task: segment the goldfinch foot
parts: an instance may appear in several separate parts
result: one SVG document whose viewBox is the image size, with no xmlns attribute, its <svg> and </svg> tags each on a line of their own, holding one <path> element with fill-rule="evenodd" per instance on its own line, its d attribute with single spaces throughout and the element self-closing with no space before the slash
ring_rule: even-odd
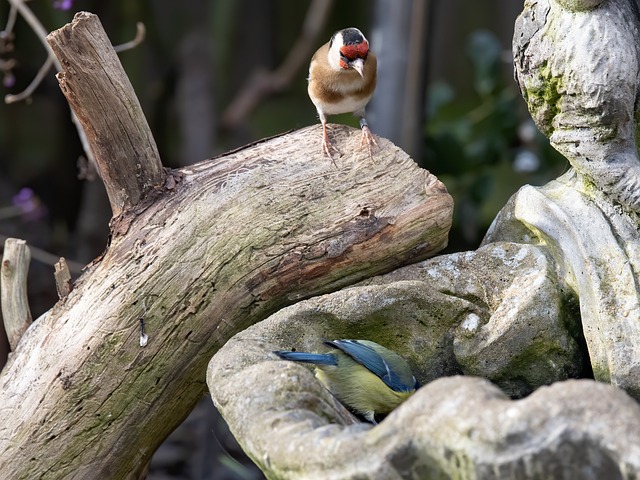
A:
<svg viewBox="0 0 640 480">
<path fill-rule="evenodd" d="M 362 131 L 361 148 L 366 146 L 369 154 L 370 159 L 373 161 L 373 149 L 374 147 L 378 148 L 378 144 L 375 139 L 374 135 L 371 132 L 368 126 L 363 126 Z"/>
<path fill-rule="evenodd" d="M 323 130 L 322 146 L 322 150 L 323 156 L 330 158 L 334 165 L 337 167 L 333 154 L 341 155 L 341 153 L 332 143 L 329 138 L 326 127 L 324 127 Z"/>
</svg>

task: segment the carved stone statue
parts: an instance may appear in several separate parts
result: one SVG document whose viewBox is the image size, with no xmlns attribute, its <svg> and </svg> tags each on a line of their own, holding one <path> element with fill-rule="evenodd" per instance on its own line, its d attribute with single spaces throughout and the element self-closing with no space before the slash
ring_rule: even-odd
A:
<svg viewBox="0 0 640 480">
<path fill-rule="evenodd" d="M 485 239 L 485 243 L 503 240 L 540 244 L 552 255 L 560 273 L 560 286 L 578 298 L 583 329 L 595 378 L 623 388 L 640 400 L 640 309 L 638 285 L 640 266 L 640 247 L 638 213 L 640 209 L 640 163 L 636 142 L 640 80 L 640 14 L 635 0 L 581 1 L 559 1 L 525 1 L 525 10 L 516 22 L 513 49 L 517 80 L 535 123 L 542 132 L 549 136 L 552 145 L 566 157 L 573 168 L 559 179 L 541 188 L 524 187 L 510 201 L 500 214 Z"/>
<path fill-rule="evenodd" d="M 553 146 L 566 157 L 586 183 L 605 193 L 614 201 L 636 212 L 640 212 L 640 163 L 635 140 L 638 109 L 638 89 L 640 85 L 640 15 L 636 0 L 542 0 L 526 0 L 524 11 L 516 22 L 513 46 L 516 79 L 536 125 L 550 140 Z"/>
<path fill-rule="evenodd" d="M 262 469 L 277 478 L 587 478 L 631 478 L 640 474 L 640 331 L 640 221 L 640 169 L 636 141 L 640 54 L 640 17 L 636 0 L 527 0 L 515 28 L 513 48 L 517 80 L 537 126 L 573 166 L 561 177 L 542 187 L 525 186 L 502 208 L 478 251 L 441 256 L 371 279 L 356 286 L 293 305 L 235 336 L 210 362 L 208 382 L 213 399 L 244 448 Z M 409 361 L 424 387 L 376 427 L 357 423 L 304 366 L 278 361 L 270 351 L 283 348 L 315 349 L 326 338 L 369 338 L 396 351 Z M 569 380 L 593 376 L 596 380 Z"/>
</svg>

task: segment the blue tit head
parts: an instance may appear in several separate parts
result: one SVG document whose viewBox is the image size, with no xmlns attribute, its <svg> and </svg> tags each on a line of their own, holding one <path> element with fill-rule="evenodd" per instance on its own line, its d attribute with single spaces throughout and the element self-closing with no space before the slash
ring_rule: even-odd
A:
<svg viewBox="0 0 640 480">
<path fill-rule="evenodd" d="M 313 363 L 316 367 L 316 376 L 324 385 L 331 392 L 344 404 L 356 413 L 375 423 L 375 415 L 386 415 L 414 393 L 419 385 L 406 361 L 394 352 L 374 342 L 366 340 L 335 340 L 323 342 L 332 349 L 329 353 L 286 352 L 282 351 L 274 352 L 281 358 L 306 363 Z"/>
</svg>

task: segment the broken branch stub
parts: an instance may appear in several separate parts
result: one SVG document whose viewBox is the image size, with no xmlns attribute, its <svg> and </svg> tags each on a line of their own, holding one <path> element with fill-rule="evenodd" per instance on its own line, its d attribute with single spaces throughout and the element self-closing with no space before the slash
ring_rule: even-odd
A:
<svg viewBox="0 0 640 480">
<path fill-rule="evenodd" d="M 32 319 L 27 296 L 27 276 L 31 255 L 25 240 L 9 238 L 5 241 L 0 278 L 1 302 L 4 326 L 11 349 L 14 352 L 21 337 L 32 322 Z"/>
<path fill-rule="evenodd" d="M 78 12 L 71 23 L 47 35 L 47 41 L 60 61 L 63 69 L 57 76 L 61 89 L 79 120 L 85 132 L 107 192 L 114 218 L 134 207 L 154 188 L 163 184 L 165 176 L 155 141 L 133 88 L 97 16 L 86 12 Z"/>
</svg>

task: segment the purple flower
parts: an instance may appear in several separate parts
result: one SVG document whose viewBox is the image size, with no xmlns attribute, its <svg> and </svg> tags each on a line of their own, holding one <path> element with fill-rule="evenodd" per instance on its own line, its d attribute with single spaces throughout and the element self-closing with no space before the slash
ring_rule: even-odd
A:
<svg viewBox="0 0 640 480">
<path fill-rule="evenodd" d="M 6 88 L 10 88 L 14 86 L 16 82 L 16 79 L 14 75 L 10 72 L 5 72 L 3 79 L 3 86 Z"/>
<path fill-rule="evenodd" d="M 46 207 L 42 204 L 40 200 L 31 189 L 24 187 L 16 195 L 12 197 L 12 202 L 14 206 L 20 210 L 24 219 L 28 221 L 32 221 L 37 220 L 46 215 Z"/>
<path fill-rule="evenodd" d="M 54 0 L 53 2 L 53 6 L 55 9 L 64 10 L 70 10 L 73 6 L 73 0 Z"/>
</svg>

